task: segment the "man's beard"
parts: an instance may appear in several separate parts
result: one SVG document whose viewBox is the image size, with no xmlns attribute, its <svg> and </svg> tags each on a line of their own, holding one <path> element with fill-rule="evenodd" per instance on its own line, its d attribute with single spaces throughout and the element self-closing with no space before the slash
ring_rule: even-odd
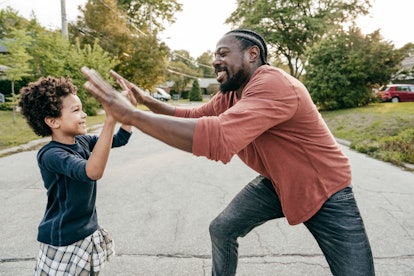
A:
<svg viewBox="0 0 414 276">
<path fill-rule="evenodd" d="M 243 69 L 241 69 L 232 77 L 230 78 L 226 81 L 220 84 L 220 91 L 224 94 L 231 91 L 235 91 L 241 87 L 246 81 L 247 75 Z"/>
</svg>

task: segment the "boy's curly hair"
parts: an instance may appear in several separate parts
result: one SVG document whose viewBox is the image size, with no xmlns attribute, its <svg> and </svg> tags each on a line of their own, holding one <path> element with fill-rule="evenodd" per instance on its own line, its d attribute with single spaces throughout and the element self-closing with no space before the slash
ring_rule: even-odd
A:
<svg viewBox="0 0 414 276">
<path fill-rule="evenodd" d="M 61 116 L 62 103 L 62 99 L 68 95 L 77 93 L 77 88 L 69 77 L 63 77 L 57 78 L 50 76 L 40 78 L 35 82 L 31 82 L 27 86 L 20 89 L 20 96 L 19 105 L 21 109 L 21 114 L 25 117 L 27 122 L 36 134 L 43 137 L 48 136 L 52 134 L 50 127 L 46 124 L 44 119 L 47 117 L 57 118 Z"/>
</svg>

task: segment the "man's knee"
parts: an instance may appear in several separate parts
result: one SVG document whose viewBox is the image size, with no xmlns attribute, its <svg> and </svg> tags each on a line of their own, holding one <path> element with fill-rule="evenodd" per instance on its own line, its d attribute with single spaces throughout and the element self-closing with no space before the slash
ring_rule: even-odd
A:
<svg viewBox="0 0 414 276">
<path fill-rule="evenodd" d="M 223 237 L 227 236 L 228 228 L 227 230 L 228 224 L 223 216 L 221 214 L 218 216 L 213 220 L 211 222 L 209 226 L 209 232 L 211 237 L 217 237 L 215 238 Z"/>
</svg>

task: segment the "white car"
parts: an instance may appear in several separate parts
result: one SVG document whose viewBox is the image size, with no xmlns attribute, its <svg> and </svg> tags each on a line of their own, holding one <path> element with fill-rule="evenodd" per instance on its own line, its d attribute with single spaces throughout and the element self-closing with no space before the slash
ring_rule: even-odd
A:
<svg viewBox="0 0 414 276">
<path fill-rule="evenodd" d="M 160 88 L 156 88 L 156 90 L 153 94 L 153 97 L 159 100 L 163 101 L 167 101 L 171 99 L 171 95 L 167 93 L 164 89 Z"/>
</svg>

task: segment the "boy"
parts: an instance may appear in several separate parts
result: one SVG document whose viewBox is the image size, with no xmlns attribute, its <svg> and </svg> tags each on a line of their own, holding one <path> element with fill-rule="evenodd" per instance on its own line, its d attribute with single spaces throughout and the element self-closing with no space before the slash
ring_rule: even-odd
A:
<svg viewBox="0 0 414 276">
<path fill-rule="evenodd" d="M 105 262 L 114 252 L 112 240 L 106 231 L 98 225 L 97 214 L 95 205 L 96 197 L 97 182 L 103 175 L 111 147 L 120 147 L 127 143 L 131 134 L 131 126 L 123 125 L 114 136 L 114 130 L 116 122 L 112 116 L 107 114 L 100 136 L 87 135 L 86 115 L 82 108 L 82 104 L 77 94 L 77 87 L 73 85 L 70 78 L 42 77 L 38 80 L 21 89 L 19 105 L 23 115 L 34 132 L 40 136 L 51 136 L 52 140 L 40 149 L 37 155 L 38 163 L 47 193 L 48 199 L 45 214 L 38 228 L 38 240 L 40 244 L 40 248 L 34 275 L 51 275 L 67 273 L 71 275 L 97 275 L 103 267 Z M 129 97 L 133 104 L 133 98 Z"/>
</svg>

